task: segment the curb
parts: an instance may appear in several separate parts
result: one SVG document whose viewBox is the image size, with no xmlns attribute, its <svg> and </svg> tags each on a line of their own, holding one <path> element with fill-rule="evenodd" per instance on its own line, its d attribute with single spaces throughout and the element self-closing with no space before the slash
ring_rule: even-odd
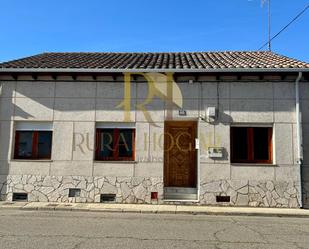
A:
<svg viewBox="0 0 309 249">
<path fill-rule="evenodd" d="M 269 217 L 288 217 L 309 218 L 309 210 L 297 209 L 256 208 L 248 208 L 226 207 L 196 206 L 163 205 L 143 205 L 139 204 L 135 205 L 125 204 L 113 204 L 111 207 L 107 204 L 97 204 L 91 207 L 91 204 L 71 203 L 72 204 L 56 203 L 46 203 L 34 202 L 30 203 L 24 202 L 0 202 L 0 210 L 11 210 L 34 211 L 61 211 L 86 212 L 121 213 L 159 214 L 172 214 L 195 215 L 229 216 L 246 216 Z"/>
</svg>

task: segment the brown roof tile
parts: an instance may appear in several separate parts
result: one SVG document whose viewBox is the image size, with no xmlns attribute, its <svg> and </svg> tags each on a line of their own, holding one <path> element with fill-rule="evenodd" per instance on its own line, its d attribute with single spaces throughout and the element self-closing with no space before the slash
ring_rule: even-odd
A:
<svg viewBox="0 0 309 249">
<path fill-rule="evenodd" d="M 180 52 L 166 53 L 168 52 L 156 53 L 89 53 L 85 52 L 81 53 L 44 53 L 24 58 L 2 63 L 0 63 L 0 69 L 7 69 L 11 68 L 22 69 L 30 69 L 34 68 L 41 69 L 52 69 L 56 68 L 71 69 L 157 69 L 231 69 L 264 69 L 309 68 L 309 64 L 270 52 L 266 51 L 260 51 L 240 52 L 232 51 L 230 52 L 190 52 L 186 53 Z"/>
</svg>

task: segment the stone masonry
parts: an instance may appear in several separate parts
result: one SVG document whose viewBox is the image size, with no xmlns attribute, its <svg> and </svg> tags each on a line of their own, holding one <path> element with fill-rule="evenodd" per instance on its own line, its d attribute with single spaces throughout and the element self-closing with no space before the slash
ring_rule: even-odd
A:
<svg viewBox="0 0 309 249">
<path fill-rule="evenodd" d="M 163 195 L 163 182 L 162 178 L 145 178 L 137 177 L 133 178 L 127 177 L 94 177 L 72 176 L 54 176 L 18 175 L 8 176 L 7 186 L 8 184 L 7 196 L 7 200 L 12 200 L 12 192 L 21 193 L 28 193 L 28 201 L 59 202 L 100 202 L 100 194 L 116 194 L 116 203 L 151 203 L 151 192 L 158 192 L 159 198 L 162 199 Z M 80 197 L 68 197 L 69 189 L 71 188 L 77 188 L 81 189 Z"/>
<path fill-rule="evenodd" d="M 15 175 L 8 177 L 7 184 L 7 200 L 12 200 L 12 192 L 21 193 L 28 193 L 28 201 L 34 201 L 57 202 L 100 202 L 100 194 L 116 194 L 116 203 L 141 203 L 150 204 L 163 203 L 163 179 L 159 177 L 146 178 L 136 177 L 96 177 L 66 176 L 57 176 Z M 242 180 L 238 181 L 223 180 L 219 181 L 207 182 L 201 184 L 200 199 L 199 205 L 219 205 L 216 201 L 216 196 L 231 196 L 231 203 L 221 203 L 221 205 L 270 207 L 286 207 L 295 208 L 299 207 L 299 187 L 296 183 L 290 182 L 256 181 L 248 181 Z M 69 188 L 80 188 L 81 192 L 80 197 L 68 197 Z M 151 192 L 158 192 L 158 200 L 151 200 Z"/>
<path fill-rule="evenodd" d="M 215 181 L 201 184 L 201 202 L 207 204 L 216 204 L 216 196 L 230 196 L 231 202 L 227 205 L 243 206 L 266 207 L 286 207 L 295 208 L 299 207 L 299 185 L 294 182 L 285 182 L 263 181 L 249 181 L 241 180 L 237 181 L 224 180 L 220 181 Z"/>
</svg>

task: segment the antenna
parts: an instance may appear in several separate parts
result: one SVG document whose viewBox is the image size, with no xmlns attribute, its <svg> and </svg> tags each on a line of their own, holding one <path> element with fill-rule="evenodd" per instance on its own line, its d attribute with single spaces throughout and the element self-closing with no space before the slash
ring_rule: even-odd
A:
<svg viewBox="0 0 309 249">
<path fill-rule="evenodd" d="M 283 31 L 284 31 L 299 18 L 305 13 L 308 8 L 309 10 L 309 4 L 307 4 L 307 6 L 300 12 L 286 25 L 277 33 L 272 37 L 257 50 L 259 50 L 263 49 L 265 46 L 269 45 L 269 49 L 270 47 L 270 42 L 280 35 Z M 265 0 L 263 0 L 262 2 L 263 4 Z M 270 28 L 269 29 L 270 31 Z"/>
<path fill-rule="evenodd" d="M 271 13 L 270 0 L 268 0 L 268 50 L 271 51 Z"/>
<path fill-rule="evenodd" d="M 263 8 L 265 4 L 266 1 L 268 2 L 268 37 L 266 45 L 268 45 L 268 50 L 271 51 L 271 9 L 270 0 L 265 0 L 261 0 L 261 7 Z"/>
</svg>

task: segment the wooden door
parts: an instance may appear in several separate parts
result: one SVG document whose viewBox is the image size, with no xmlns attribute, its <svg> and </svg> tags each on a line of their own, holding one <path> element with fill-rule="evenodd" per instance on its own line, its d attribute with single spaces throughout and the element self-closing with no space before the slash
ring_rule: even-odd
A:
<svg viewBox="0 0 309 249">
<path fill-rule="evenodd" d="M 195 144 L 195 140 L 197 131 L 197 123 L 192 121 L 165 121 L 164 148 L 164 187 L 196 187 L 197 163 Z"/>
</svg>

